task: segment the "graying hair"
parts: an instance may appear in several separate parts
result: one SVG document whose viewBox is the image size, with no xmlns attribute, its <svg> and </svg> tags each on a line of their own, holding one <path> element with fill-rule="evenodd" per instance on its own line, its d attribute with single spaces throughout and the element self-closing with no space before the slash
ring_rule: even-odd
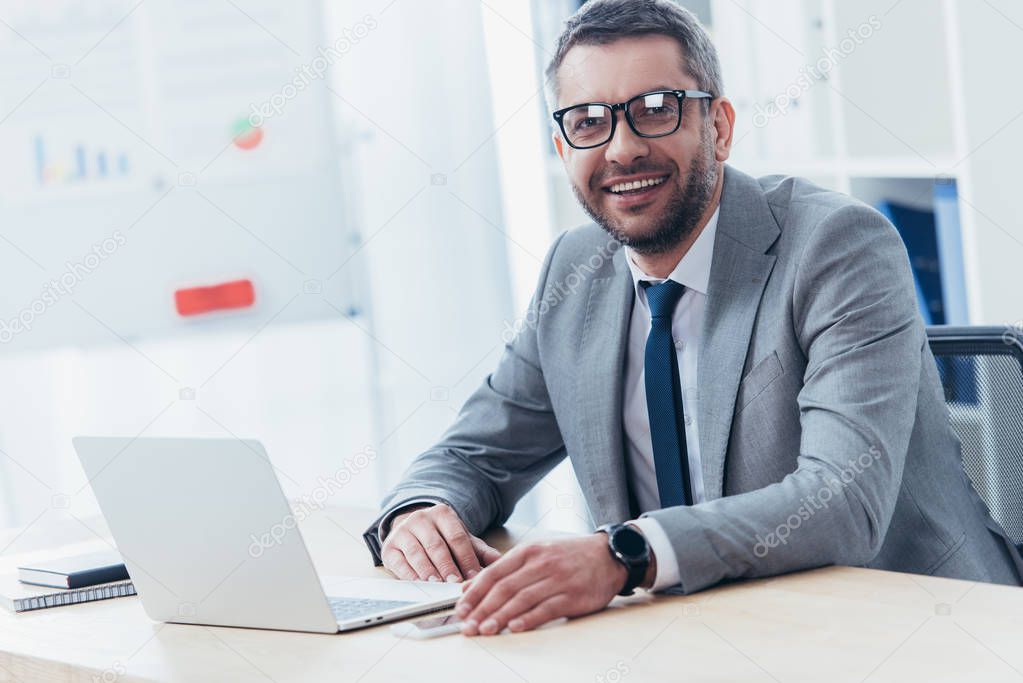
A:
<svg viewBox="0 0 1023 683">
<path fill-rule="evenodd" d="M 689 10 L 681 7 L 670 0 L 590 0 L 566 21 L 564 29 L 557 42 L 556 52 L 545 71 L 548 106 L 552 111 L 557 108 L 559 89 L 557 72 L 569 50 L 578 45 L 606 45 L 622 38 L 649 35 L 664 35 L 677 40 L 683 55 L 683 70 L 697 82 L 697 87 L 718 97 L 723 91 L 719 60 L 716 49 L 695 15 Z M 704 101 L 709 108 L 709 100 Z"/>
</svg>

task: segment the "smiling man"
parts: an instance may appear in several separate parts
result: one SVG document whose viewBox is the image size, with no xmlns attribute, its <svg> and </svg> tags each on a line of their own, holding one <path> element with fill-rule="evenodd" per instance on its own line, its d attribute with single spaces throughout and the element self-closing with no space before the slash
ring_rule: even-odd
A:
<svg viewBox="0 0 1023 683">
<path fill-rule="evenodd" d="M 441 441 L 414 461 L 364 536 L 376 560 L 402 579 L 469 581 L 456 608 L 468 636 L 534 628 L 554 618 L 590 613 L 638 587 L 691 593 L 730 579 L 761 577 L 835 563 L 1019 585 L 1023 561 L 967 482 L 920 316 L 906 252 L 895 229 L 867 205 L 793 177 L 752 178 L 727 165 L 736 115 L 724 93 L 715 48 L 692 15 L 667 0 L 592 0 L 570 19 L 548 69 L 554 141 L 576 195 L 595 223 L 562 233 L 548 253 L 525 325 Z M 519 498 L 566 456 L 570 457 L 596 531 L 579 538 L 523 545 L 502 556 L 478 537 L 508 518 Z"/>
</svg>

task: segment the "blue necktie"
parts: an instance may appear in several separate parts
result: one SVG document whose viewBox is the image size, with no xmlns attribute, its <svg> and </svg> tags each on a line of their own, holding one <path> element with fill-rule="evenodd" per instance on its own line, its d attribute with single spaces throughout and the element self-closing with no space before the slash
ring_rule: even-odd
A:
<svg viewBox="0 0 1023 683">
<path fill-rule="evenodd" d="M 642 281 L 651 315 L 651 326 L 645 349 L 645 388 L 658 491 L 662 508 L 692 504 L 692 498 L 683 415 L 683 401 L 677 355 L 672 333 L 672 320 L 675 308 L 685 290 L 684 286 L 670 279 L 656 285 Z"/>
</svg>

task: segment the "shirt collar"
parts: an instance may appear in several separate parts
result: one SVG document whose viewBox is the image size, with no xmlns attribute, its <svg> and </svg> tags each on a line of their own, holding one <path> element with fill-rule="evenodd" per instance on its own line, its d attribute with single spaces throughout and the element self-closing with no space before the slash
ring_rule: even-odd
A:
<svg viewBox="0 0 1023 683">
<path fill-rule="evenodd" d="M 704 227 L 697 239 L 669 275 L 668 278 L 702 294 L 707 294 L 714 245 L 720 205 Z M 626 246 L 626 259 L 637 293 L 642 292 L 641 281 L 660 283 L 662 279 L 649 276 L 634 263 L 632 250 Z M 645 299 L 641 294 L 640 299 Z"/>
</svg>

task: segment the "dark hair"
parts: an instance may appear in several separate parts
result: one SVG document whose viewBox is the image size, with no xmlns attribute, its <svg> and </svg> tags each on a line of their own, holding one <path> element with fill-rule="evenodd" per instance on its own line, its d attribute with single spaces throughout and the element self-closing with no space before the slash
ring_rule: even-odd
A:
<svg viewBox="0 0 1023 683">
<path fill-rule="evenodd" d="M 709 37 L 694 14 L 669 0 L 590 0 L 566 21 L 564 29 L 557 42 L 556 51 L 545 72 L 549 107 L 556 110 L 559 91 L 557 72 L 569 50 L 578 45 L 604 45 L 623 38 L 648 35 L 664 35 L 675 39 L 680 46 L 683 56 L 683 70 L 697 82 L 697 87 L 717 97 L 721 95 L 723 89 L 717 52 Z"/>
</svg>

